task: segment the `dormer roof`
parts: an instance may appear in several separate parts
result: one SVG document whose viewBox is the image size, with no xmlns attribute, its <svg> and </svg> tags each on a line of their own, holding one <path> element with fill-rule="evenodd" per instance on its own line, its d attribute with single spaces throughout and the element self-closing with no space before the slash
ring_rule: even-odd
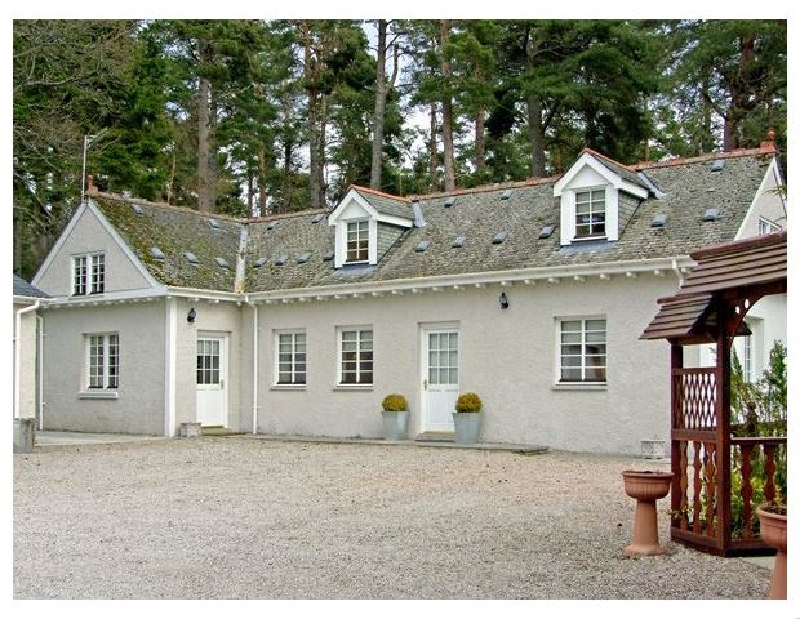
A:
<svg viewBox="0 0 800 619">
<path fill-rule="evenodd" d="M 583 150 L 579 158 L 561 178 L 554 184 L 554 196 L 561 196 L 564 189 L 571 187 L 581 171 L 588 167 L 598 174 L 609 184 L 613 185 L 616 189 L 625 191 L 641 198 L 646 198 L 650 192 L 649 186 L 640 178 L 635 170 L 587 148 Z"/>
</svg>

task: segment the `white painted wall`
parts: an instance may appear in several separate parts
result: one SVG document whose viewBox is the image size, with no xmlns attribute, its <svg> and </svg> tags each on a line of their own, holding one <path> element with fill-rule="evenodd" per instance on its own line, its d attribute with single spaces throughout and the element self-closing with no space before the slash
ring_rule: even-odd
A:
<svg viewBox="0 0 800 619">
<path fill-rule="evenodd" d="M 116 241 L 108 232 L 91 209 L 85 208 L 81 214 L 72 231 L 52 258 L 46 270 L 37 275 L 36 286 L 52 296 L 69 296 L 72 292 L 72 271 L 71 256 L 97 251 L 105 251 L 105 292 L 112 292 L 147 288 L 151 286 Z"/>
<path fill-rule="evenodd" d="M 657 312 L 656 299 L 672 293 L 678 286 L 673 277 L 640 276 L 636 279 L 616 278 L 609 282 L 596 281 L 505 287 L 511 307 L 501 311 L 497 299 L 501 287 L 357 299 L 261 306 L 259 326 L 259 432 L 274 434 L 381 437 L 380 401 L 389 392 L 405 393 L 410 403 L 412 435 L 419 430 L 421 395 L 419 323 L 458 322 L 461 335 L 460 390 L 478 392 L 485 404 L 483 440 L 487 442 L 539 444 L 567 450 L 640 454 L 640 440 L 669 437 L 669 356 L 667 343 L 638 340 L 641 332 Z M 554 386 L 556 374 L 556 317 L 604 314 L 608 323 L 608 387 L 602 390 L 565 389 Z M 374 388 L 362 391 L 337 391 L 337 326 L 373 325 L 375 358 Z M 274 387 L 274 330 L 296 328 L 306 330 L 308 346 L 308 387 L 298 391 Z"/>
<path fill-rule="evenodd" d="M 754 202 L 737 235 L 736 240 L 752 237 L 758 235 L 759 218 L 763 217 L 785 228 L 787 224 L 787 211 L 777 191 L 778 184 L 777 179 L 777 170 L 773 161 L 764 179 L 761 190 Z"/>
<path fill-rule="evenodd" d="M 121 305 L 43 310 L 44 324 L 44 430 L 58 430 L 163 435 L 164 395 L 164 321 L 165 311 L 163 302 L 142 302 Z M 85 361 L 84 333 L 118 332 L 120 349 L 120 377 L 119 398 L 115 400 L 80 399 L 79 394 L 84 383 Z"/>
<path fill-rule="evenodd" d="M 19 375 L 19 407 L 14 412 L 14 418 L 35 418 L 36 402 L 36 311 L 29 311 L 20 315 L 20 333 L 17 332 L 17 311 L 29 307 L 32 303 L 15 303 L 13 304 L 14 312 L 13 328 L 14 348 L 14 360 L 19 359 L 19 367 L 17 372 L 11 371 L 13 382 Z M 12 382 L 12 390 L 17 386 Z"/>
</svg>

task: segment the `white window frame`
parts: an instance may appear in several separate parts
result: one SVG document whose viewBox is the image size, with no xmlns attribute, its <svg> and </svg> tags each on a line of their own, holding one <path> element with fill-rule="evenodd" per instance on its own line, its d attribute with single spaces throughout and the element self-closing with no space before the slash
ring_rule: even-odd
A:
<svg viewBox="0 0 800 619">
<path fill-rule="evenodd" d="M 764 217 L 759 216 L 758 231 L 759 235 L 768 234 L 780 231 L 780 226 L 776 223 Z"/>
<path fill-rule="evenodd" d="M 71 296 L 83 296 L 101 294 L 105 293 L 105 253 L 101 251 L 72 256 L 71 265 Z"/>
<path fill-rule="evenodd" d="M 372 388 L 374 381 L 374 374 L 375 370 L 374 363 L 374 330 L 372 326 L 364 325 L 360 326 L 337 327 L 337 386 L 347 388 Z M 345 334 L 356 332 L 355 382 L 344 382 L 344 352 Z M 368 382 L 362 381 L 362 373 L 366 374 L 367 370 L 362 368 L 362 364 L 370 364 L 368 372 L 372 379 Z M 367 331 L 370 335 L 369 348 L 365 348 L 364 335 Z M 364 353 L 369 353 L 369 359 L 363 359 Z"/>
<path fill-rule="evenodd" d="M 370 262 L 371 237 L 371 227 L 372 222 L 368 219 L 358 219 L 344 222 L 345 243 L 344 248 L 344 264 L 358 264 Z M 357 255 L 366 252 L 366 257 L 362 258 L 350 259 L 350 234 L 351 226 L 355 226 L 356 236 L 355 240 L 356 246 L 355 251 Z M 365 241 L 366 243 L 366 248 L 361 249 L 360 244 Z"/>
<path fill-rule="evenodd" d="M 281 388 L 302 388 L 307 385 L 308 363 L 308 343 L 306 331 L 301 329 L 293 330 L 275 330 L 274 335 L 274 377 L 273 386 Z M 290 338 L 291 351 L 287 354 L 291 355 L 288 361 L 289 365 L 287 370 L 285 365 L 286 361 L 281 359 L 281 339 L 285 339 Z M 281 375 L 287 373 L 291 376 L 289 381 L 281 381 Z M 298 351 L 298 344 L 302 345 L 303 351 Z M 298 341 L 302 335 L 302 343 Z M 297 358 L 302 354 L 302 359 Z M 299 379 L 302 374 L 302 380 Z"/>
<path fill-rule="evenodd" d="M 608 375 L 608 322 L 606 316 L 598 315 L 591 316 L 568 316 L 556 318 L 556 384 L 564 386 L 599 385 L 603 386 L 607 385 Z M 563 379 L 562 347 L 563 343 L 563 325 L 568 322 L 580 322 L 580 344 L 581 348 L 580 360 L 581 379 Z M 588 366 L 587 361 L 588 354 L 587 347 L 587 324 L 591 321 L 604 321 L 604 337 L 602 344 L 604 351 L 605 363 L 601 366 Z M 596 368 L 602 368 L 603 379 L 587 379 L 587 371 Z"/>
<path fill-rule="evenodd" d="M 607 237 L 608 231 L 608 198 L 606 188 L 602 186 L 600 187 L 574 189 L 573 219 L 573 236 L 575 240 L 601 239 Z M 586 226 L 592 227 L 593 223 L 583 224 L 578 222 L 578 209 L 580 205 L 578 195 L 584 193 L 589 193 L 589 198 L 588 202 L 590 219 L 596 214 L 591 207 L 596 202 L 600 202 L 599 198 L 595 199 L 593 194 L 598 194 L 602 195 L 603 208 L 602 212 L 603 220 L 603 231 L 600 235 L 591 233 L 583 235 L 579 234 L 579 228 Z"/>
<path fill-rule="evenodd" d="M 120 345 L 118 332 L 84 333 L 84 362 L 85 366 L 83 392 L 87 394 L 109 392 L 116 392 L 120 385 Z"/>
</svg>

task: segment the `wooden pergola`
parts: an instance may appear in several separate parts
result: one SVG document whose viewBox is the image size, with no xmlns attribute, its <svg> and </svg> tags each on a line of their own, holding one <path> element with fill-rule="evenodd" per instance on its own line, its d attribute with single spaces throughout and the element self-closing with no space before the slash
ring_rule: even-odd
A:
<svg viewBox="0 0 800 619">
<path fill-rule="evenodd" d="M 787 293 L 787 232 L 783 231 L 699 250 L 690 254 L 697 264 L 674 296 L 658 300 L 660 310 L 643 332 L 641 339 L 667 339 L 671 346 L 671 466 L 674 474 L 671 491 L 671 539 L 712 554 L 727 556 L 770 552 L 750 525 L 757 506 L 752 504 L 753 491 L 751 466 L 753 459 L 763 457 L 765 475 L 764 496 L 767 501 L 775 499 L 775 450 L 786 450 L 786 437 L 733 437 L 731 431 L 730 408 L 731 347 L 734 336 L 750 334 L 744 319 L 749 309 L 763 296 Z M 684 368 L 684 346 L 715 343 L 716 367 Z M 733 536 L 731 512 L 731 466 L 740 466 L 743 529 Z"/>
</svg>

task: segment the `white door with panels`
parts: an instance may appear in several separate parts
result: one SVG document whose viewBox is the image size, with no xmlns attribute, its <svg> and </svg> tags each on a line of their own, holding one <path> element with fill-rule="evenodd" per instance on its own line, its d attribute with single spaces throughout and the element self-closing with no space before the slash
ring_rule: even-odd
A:
<svg viewBox="0 0 800 619">
<path fill-rule="evenodd" d="M 228 340 L 227 336 L 207 334 L 198 334 L 196 356 L 196 421 L 203 426 L 225 426 L 227 422 L 227 349 Z"/>
<path fill-rule="evenodd" d="M 454 428 L 452 415 L 459 390 L 459 333 L 457 329 L 422 329 L 422 431 L 433 432 L 453 432 Z"/>
</svg>

